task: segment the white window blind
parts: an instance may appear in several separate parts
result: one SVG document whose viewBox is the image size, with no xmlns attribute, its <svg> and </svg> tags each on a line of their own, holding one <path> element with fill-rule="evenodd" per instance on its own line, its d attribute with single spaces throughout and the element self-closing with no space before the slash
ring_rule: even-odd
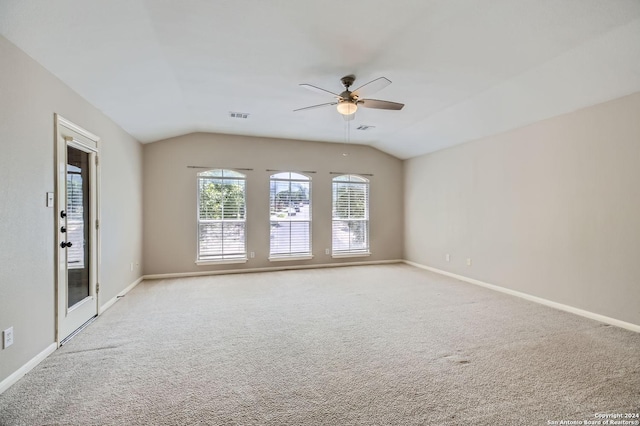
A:
<svg viewBox="0 0 640 426">
<path fill-rule="evenodd" d="M 310 178 L 302 174 L 290 172 L 284 172 L 271 175 L 270 180 L 270 259 L 311 256 L 311 188 Z"/>
<path fill-rule="evenodd" d="M 332 255 L 363 254 L 369 254 L 369 181 L 362 177 L 354 175 L 342 175 L 333 178 L 332 199 L 333 210 L 332 215 Z"/>
<path fill-rule="evenodd" d="M 245 190 L 246 184 L 245 175 L 236 171 L 223 169 L 217 169 L 198 173 L 198 261 L 216 261 L 246 259 L 246 195 Z"/>
<path fill-rule="evenodd" d="M 67 260 L 69 269 L 83 269 L 85 266 L 85 258 L 88 254 L 85 250 L 86 243 L 85 224 L 88 220 L 88 182 L 86 179 L 88 176 L 88 155 L 83 156 L 76 154 L 73 160 L 78 165 L 72 164 L 67 164 L 66 186 L 67 190 L 67 204 L 66 208 L 67 218 L 67 227 L 66 225 L 67 241 L 72 242 L 72 246 L 67 249 Z"/>
</svg>

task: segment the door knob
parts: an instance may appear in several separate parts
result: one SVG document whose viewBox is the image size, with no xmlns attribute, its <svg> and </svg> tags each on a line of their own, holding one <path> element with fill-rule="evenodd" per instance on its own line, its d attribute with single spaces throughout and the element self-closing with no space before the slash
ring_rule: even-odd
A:
<svg viewBox="0 0 640 426">
<path fill-rule="evenodd" d="M 72 246 L 72 242 L 64 242 L 64 241 L 60 244 L 61 248 L 70 247 Z"/>
</svg>

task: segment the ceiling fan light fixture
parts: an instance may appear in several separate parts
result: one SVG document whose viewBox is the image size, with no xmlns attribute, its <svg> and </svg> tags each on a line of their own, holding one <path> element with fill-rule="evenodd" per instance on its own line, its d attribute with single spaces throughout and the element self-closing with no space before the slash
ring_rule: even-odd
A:
<svg viewBox="0 0 640 426">
<path fill-rule="evenodd" d="M 350 115 L 355 113 L 358 107 L 357 107 L 356 103 L 355 103 L 351 101 L 343 101 L 338 103 L 337 108 L 338 112 L 343 115 Z"/>
</svg>

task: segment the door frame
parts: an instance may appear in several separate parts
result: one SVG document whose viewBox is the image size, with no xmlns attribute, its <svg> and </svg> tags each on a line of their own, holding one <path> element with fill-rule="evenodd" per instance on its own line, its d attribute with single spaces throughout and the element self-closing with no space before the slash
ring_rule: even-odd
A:
<svg viewBox="0 0 640 426">
<path fill-rule="evenodd" d="M 58 347 L 99 314 L 100 243 L 100 168 L 98 158 L 100 143 L 100 138 L 68 120 L 58 114 L 54 114 L 54 127 L 55 131 L 54 144 L 54 182 L 55 188 L 54 207 L 55 299 L 55 336 Z M 89 269 L 89 299 L 74 305 L 71 310 L 67 305 L 66 289 L 67 277 L 66 251 L 60 248 L 60 243 L 66 239 L 66 235 L 60 232 L 62 220 L 59 213 L 66 208 L 66 190 L 60 190 L 60 186 L 66 181 L 66 161 L 67 145 L 88 152 L 93 160 L 89 163 L 90 183 L 89 191 L 90 197 L 89 204 L 93 207 L 90 211 L 89 226 Z M 67 314 L 86 305 L 84 311 L 90 311 L 88 315 L 94 314 L 78 325 L 77 329 L 69 331 L 64 329 L 63 322 Z"/>
</svg>

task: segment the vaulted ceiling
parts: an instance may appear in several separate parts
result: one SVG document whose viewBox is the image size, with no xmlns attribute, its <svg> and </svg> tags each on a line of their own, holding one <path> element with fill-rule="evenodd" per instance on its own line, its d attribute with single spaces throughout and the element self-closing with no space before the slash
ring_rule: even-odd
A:
<svg viewBox="0 0 640 426">
<path fill-rule="evenodd" d="M 237 0 L 233 1 L 179 0 L 0 0 L 0 32 L 7 38 L 143 143 L 198 131 L 334 142 L 365 143 L 403 159 L 501 132 L 570 111 L 640 91 L 640 0 Z M 333 101 L 331 97 L 306 90 L 298 85 L 303 82 L 341 93 L 340 78 L 350 73 L 357 77 L 354 87 L 384 75 L 394 83 L 370 97 L 407 104 L 401 112 L 359 108 L 353 121 L 345 122 L 334 107 L 292 112 L 297 108 Z M 248 119 L 230 118 L 229 112 L 249 113 Z M 356 130 L 359 125 L 374 126 L 366 130 Z"/>
</svg>

